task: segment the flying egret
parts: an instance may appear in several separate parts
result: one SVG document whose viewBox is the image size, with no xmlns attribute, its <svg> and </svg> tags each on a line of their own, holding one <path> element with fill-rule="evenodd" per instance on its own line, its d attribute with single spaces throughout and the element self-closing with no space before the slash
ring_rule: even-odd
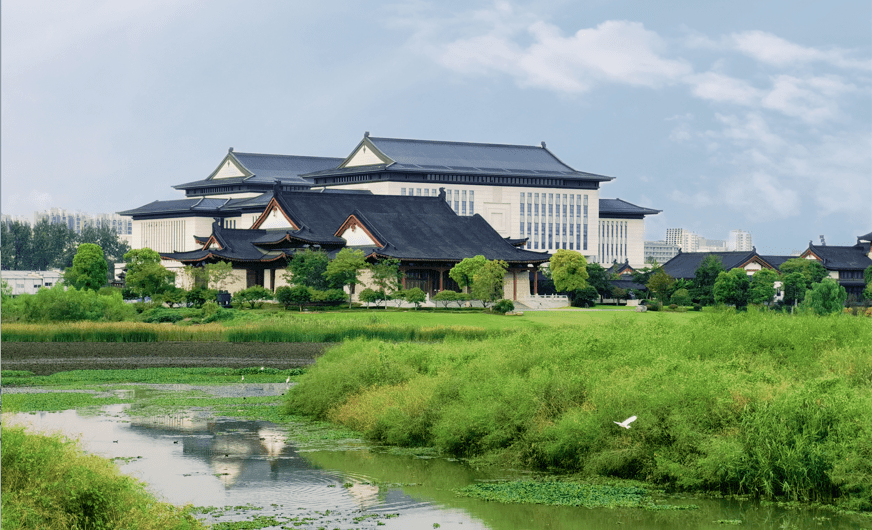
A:
<svg viewBox="0 0 872 530">
<path fill-rule="evenodd" d="M 622 422 L 613 421 L 615 422 L 612 422 L 626 429 L 630 429 L 630 424 L 636 420 L 637 416 L 633 415 Z"/>
</svg>

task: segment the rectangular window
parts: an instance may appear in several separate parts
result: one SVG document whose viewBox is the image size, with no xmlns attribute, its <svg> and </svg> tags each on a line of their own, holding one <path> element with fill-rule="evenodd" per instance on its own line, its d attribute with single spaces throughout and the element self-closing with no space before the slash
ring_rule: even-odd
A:
<svg viewBox="0 0 872 530">
<path fill-rule="evenodd" d="M 421 188 L 417 188 L 416 191 L 416 196 L 421 196 L 422 194 L 422 190 Z"/>
<path fill-rule="evenodd" d="M 469 194 L 469 213 L 470 215 L 474 215 L 474 191 L 470 189 Z"/>
<path fill-rule="evenodd" d="M 459 201 L 457 198 L 459 194 L 457 193 L 455 193 L 454 207 L 454 211 L 458 213 L 459 213 Z"/>
<path fill-rule="evenodd" d="M 401 188 L 401 195 L 404 196 L 406 195 L 406 188 Z"/>
<path fill-rule="evenodd" d="M 450 190 L 446 190 L 446 199 L 449 204 L 451 203 L 451 199 L 452 191 Z"/>
</svg>

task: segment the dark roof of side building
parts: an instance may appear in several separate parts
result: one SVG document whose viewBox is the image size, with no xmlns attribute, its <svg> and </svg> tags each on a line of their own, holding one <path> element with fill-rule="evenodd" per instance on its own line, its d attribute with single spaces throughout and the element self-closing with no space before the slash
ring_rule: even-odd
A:
<svg viewBox="0 0 872 530">
<path fill-rule="evenodd" d="M 658 214 L 662 211 L 638 206 L 618 198 L 614 199 L 607 199 L 599 198 L 599 214 L 600 218 L 636 218 L 641 219 L 646 215 Z"/>
<path fill-rule="evenodd" d="M 468 174 L 491 174 L 533 177 L 556 177 L 597 181 L 611 181 L 612 177 L 577 171 L 560 160 L 543 145 L 535 146 L 482 143 L 438 141 L 371 137 L 366 135 L 343 164 L 336 168 L 308 174 L 309 178 L 324 176 L 376 171 L 457 173 Z M 345 165 L 357 151 L 363 147 L 368 148 L 381 162 L 376 164 L 346 167 Z"/>
<path fill-rule="evenodd" d="M 720 260 L 723 267 L 728 271 L 734 268 L 742 267 L 752 261 L 756 260 L 765 264 L 764 266 L 775 268 L 754 251 L 742 251 L 738 252 L 696 252 L 680 253 L 661 266 L 670 277 L 677 279 L 691 279 L 695 278 L 696 271 L 704 259 L 709 256 L 714 256 Z"/>
<path fill-rule="evenodd" d="M 804 256 L 810 253 L 819 259 L 824 268 L 835 271 L 842 270 L 864 270 L 872 264 L 872 259 L 869 258 L 869 243 L 860 243 L 853 246 L 831 246 L 827 245 L 819 246 L 810 244 L 808 249 L 802 254 Z"/>
</svg>

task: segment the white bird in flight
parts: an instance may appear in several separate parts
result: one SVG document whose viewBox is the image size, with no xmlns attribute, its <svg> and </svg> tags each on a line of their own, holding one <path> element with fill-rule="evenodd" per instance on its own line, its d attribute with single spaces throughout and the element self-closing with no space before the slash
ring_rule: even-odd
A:
<svg viewBox="0 0 872 530">
<path fill-rule="evenodd" d="M 286 380 L 286 384 L 289 384 L 290 380 L 290 378 L 289 376 Z"/>
<path fill-rule="evenodd" d="M 241 378 L 241 382 L 244 382 L 244 374 Z"/>
<path fill-rule="evenodd" d="M 615 421 L 614 423 L 626 429 L 630 429 L 630 424 L 636 420 L 637 416 L 636 417 L 635 415 L 628 418 L 622 422 L 619 422 Z"/>
</svg>

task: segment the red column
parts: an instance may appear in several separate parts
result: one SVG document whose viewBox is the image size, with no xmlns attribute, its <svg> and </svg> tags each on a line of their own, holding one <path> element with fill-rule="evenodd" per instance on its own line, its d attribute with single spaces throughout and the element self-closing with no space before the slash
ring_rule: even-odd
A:
<svg viewBox="0 0 872 530">
<path fill-rule="evenodd" d="M 517 301 L 517 270 L 513 270 L 512 272 L 513 276 L 513 300 Z"/>
<path fill-rule="evenodd" d="M 443 281 L 445 269 L 439 269 L 439 289 L 440 293 L 444 288 L 443 287 Z"/>
</svg>

